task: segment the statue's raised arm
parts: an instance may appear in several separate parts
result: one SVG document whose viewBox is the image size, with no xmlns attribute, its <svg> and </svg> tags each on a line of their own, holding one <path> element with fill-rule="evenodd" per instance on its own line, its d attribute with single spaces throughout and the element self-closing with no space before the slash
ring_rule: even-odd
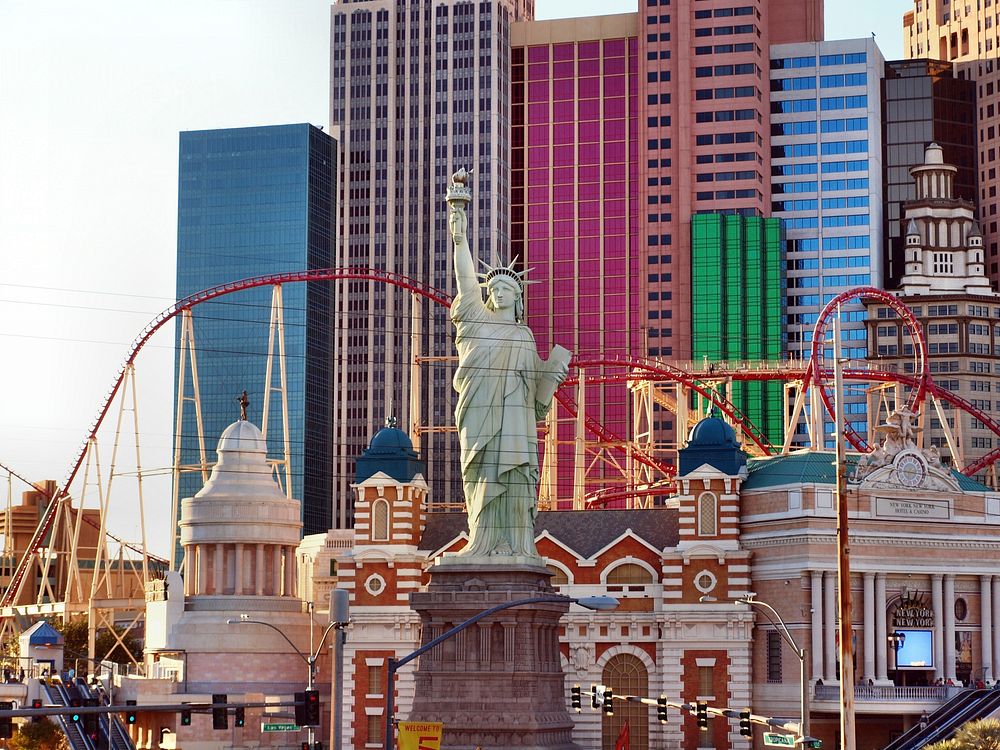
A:
<svg viewBox="0 0 1000 750">
<path fill-rule="evenodd" d="M 449 210 L 449 225 L 454 247 L 454 264 L 456 281 L 459 295 L 482 299 L 479 284 L 468 238 L 468 229 L 467 206 L 471 199 L 471 193 L 467 185 L 469 173 L 463 168 L 454 174 L 447 195 Z"/>
</svg>

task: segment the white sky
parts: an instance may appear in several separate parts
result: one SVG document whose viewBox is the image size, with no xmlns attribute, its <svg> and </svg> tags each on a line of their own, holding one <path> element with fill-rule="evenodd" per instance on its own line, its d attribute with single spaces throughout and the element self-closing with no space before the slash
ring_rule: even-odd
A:
<svg viewBox="0 0 1000 750">
<path fill-rule="evenodd" d="M 329 3 L 323 0 L 174 0 L 168 3 L 103 0 L 80 3 L 49 0 L 0 0 L 0 462 L 32 480 L 64 477 L 134 335 L 173 300 L 176 235 L 177 148 L 179 131 L 307 121 L 327 126 Z M 172 330 L 147 344 L 138 362 L 143 469 L 152 475 L 145 485 L 147 531 L 153 551 L 168 552 L 172 399 Z M 887 60 L 901 57 L 901 16 L 913 0 L 827 0 L 827 38 L 841 38 L 875 33 Z M 637 0 L 537 0 L 537 16 L 547 18 L 635 11 Z M 112 497 L 112 528 L 127 539 L 139 540 L 134 484 L 122 480 Z M 111 445 L 101 444 L 102 460 L 110 461 Z M 16 499 L 25 488 L 15 480 L 12 489 Z M 9 491 L 0 484 L 3 503 Z"/>
</svg>

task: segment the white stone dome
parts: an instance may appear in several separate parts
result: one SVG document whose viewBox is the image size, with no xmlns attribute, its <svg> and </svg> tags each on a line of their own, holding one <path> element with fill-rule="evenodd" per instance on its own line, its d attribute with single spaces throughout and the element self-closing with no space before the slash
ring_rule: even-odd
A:
<svg viewBox="0 0 1000 750">
<path fill-rule="evenodd" d="M 239 452 L 260 453 L 266 455 L 267 447 L 263 434 L 255 425 L 246 420 L 240 420 L 230 425 L 221 435 L 218 445 L 218 452 Z"/>
</svg>

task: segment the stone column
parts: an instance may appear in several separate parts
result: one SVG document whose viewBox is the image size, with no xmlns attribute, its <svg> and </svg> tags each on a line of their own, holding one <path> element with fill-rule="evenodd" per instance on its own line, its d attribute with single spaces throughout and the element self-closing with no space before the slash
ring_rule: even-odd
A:
<svg viewBox="0 0 1000 750">
<path fill-rule="evenodd" d="M 284 573 L 284 595 L 290 597 L 294 596 L 294 557 L 295 549 L 287 545 L 284 549 L 285 568 Z"/>
<path fill-rule="evenodd" d="M 944 606 L 943 602 L 942 583 L 943 578 L 942 574 L 931 574 L 931 589 L 932 607 L 934 614 L 934 645 L 935 679 L 944 678 L 945 674 L 944 644 L 945 636 L 943 613 Z"/>
<path fill-rule="evenodd" d="M 992 644 L 993 640 L 992 605 L 992 579 L 990 575 L 981 575 L 980 580 L 981 593 L 980 597 L 981 611 L 981 660 L 983 671 L 983 682 L 992 680 L 993 672 Z"/>
<path fill-rule="evenodd" d="M 837 668 L 835 635 L 837 630 L 835 617 L 836 613 L 835 603 L 836 573 L 827 570 L 824 574 L 824 639 L 825 669 L 824 676 L 825 682 L 839 682 L 839 676 Z"/>
<path fill-rule="evenodd" d="M 197 582 L 195 595 L 204 595 L 207 591 L 208 566 L 207 549 L 204 545 L 198 545 L 195 549 L 196 554 L 192 559 L 196 561 L 197 569 Z"/>
<path fill-rule="evenodd" d="M 876 659 L 876 681 L 884 684 L 888 683 L 887 638 L 887 632 L 886 611 L 887 607 L 886 596 L 886 574 L 878 573 L 875 578 L 875 637 Z"/>
<path fill-rule="evenodd" d="M 866 571 L 863 575 L 864 605 L 863 622 L 864 646 L 864 668 L 862 680 L 866 682 L 875 678 L 875 636 L 876 632 L 875 619 L 875 573 Z"/>
<path fill-rule="evenodd" d="M 212 588 L 212 593 L 218 595 L 224 594 L 224 568 L 223 564 L 224 558 L 224 549 L 221 543 L 215 543 L 214 570 L 214 580 Z"/>
<path fill-rule="evenodd" d="M 945 574 L 943 581 L 943 594 L 944 644 L 944 667 L 946 680 L 956 678 L 955 659 L 954 580 L 954 574 Z"/>
<path fill-rule="evenodd" d="M 281 548 L 276 545 L 271 545 L 272 555 L 272 564 L 271 579 L 273 587 L 272 596 L 282 596 L 281 585 Z"/>
<path fill-rule="evenodd" d="M 811 674 L 814 681 L 824 676 L 823 631 L 822 573 L 818 571 L 810 571 L 811 593 L 811 651 L 812 667 Z"/>
<path fill-rule="evenodd" d="M 241 543 L 235 543 L 235 550 L 234 579 L 234 595 L 243 595 L 244 551 L 244 545 Z"/>
<path fill-rule="evenodd" d="M 257 543 L 255 553 L 255 594 L 260 597 L 264 592 L 263 582 L 264 584 L 264 544 Z"/>
<path fill-rule="evenodd" d="M 992 622 L 994 626 L 992 630 L 992 642 L 994 673 L 995 679 L 1000 677 L 1000 651 L 1000 577 L 993 576 L 992 585 L 992 612 L 993 610 Z"/>
</svg>

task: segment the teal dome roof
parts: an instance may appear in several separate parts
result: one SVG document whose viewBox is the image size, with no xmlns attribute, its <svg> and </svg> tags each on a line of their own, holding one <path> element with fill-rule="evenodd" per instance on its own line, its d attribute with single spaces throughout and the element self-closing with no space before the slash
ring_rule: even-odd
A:
<svg viewBox="0 0 1000 750">
<path fill-rule="evenodd" d="M 395 419 L 389 419 L 390 423 L 378 431 L 373 437 L 368 447 L 357 460 L 356 467 L 355 483 L 361 483 L 380 472 L 401 483 L 409 482 L 419 473 L 423 473 L 424 467 L 413 447 L 412 441 L 406 433 L 394 426 Z"/>
<path fill-rule="evenodd" d="M 726 475 L 735 476 L 746 466 L 746 455 L 740 447 L 735 432 L 731 426 L 719 417 L 710 416 L 697 423 L 691 431 L 686 445 L 678 451 L 678 475 L 683 476 L 706 464 L 710 465 Z"/>
<path fill-rule="evenodd" d="M 731 426 L 719 417 L 710 416 L 696 423 L 689 436 L 687 447 L 738 447 L 738 442 L 735 432 Z"/>
<path fill-rule="evenodd" d="M 408 435 L 400 429 L 388 426 L 379 430 L 372 439 L 369 447 L 366 451 L 367 455 L 415 454 L 412 442 Z"/>
</svg>

